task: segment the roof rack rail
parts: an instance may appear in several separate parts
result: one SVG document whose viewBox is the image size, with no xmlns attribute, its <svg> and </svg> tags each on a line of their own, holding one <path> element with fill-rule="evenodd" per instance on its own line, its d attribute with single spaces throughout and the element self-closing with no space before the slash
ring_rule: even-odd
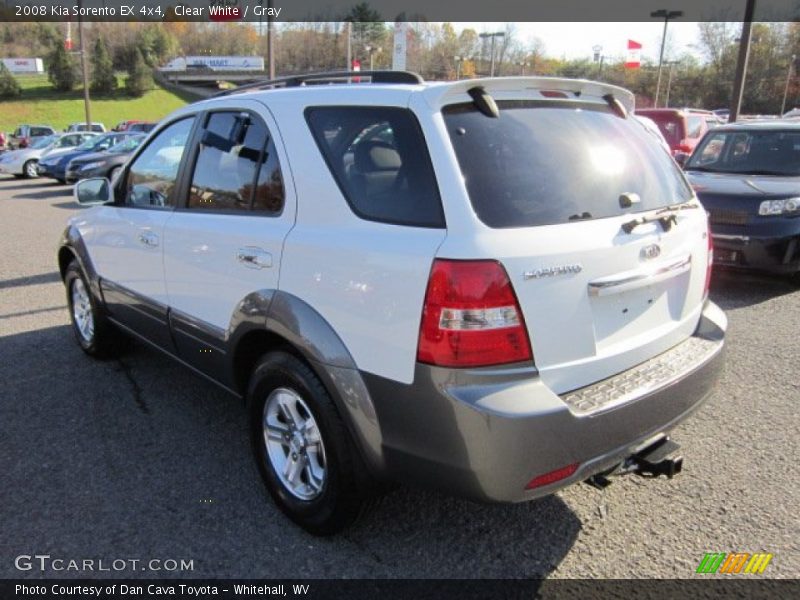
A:
<svg viewBox="0 0 800 600">
<path fill-rule="evenodd" d="M 356 78 L 369 78 L 369 83 L 396 84 L 420 84 L 425 82 L 419 74 L 408 71 L 374 70 L 370 71 L 338 71 L 310 73 L 258 81 L 220 92 L 211 97 L 224 96 L 246 91 L 284 87 L 297 87 L 309 85 L 321 85 L 339 83 L 349 83 Z"/>
</svg>

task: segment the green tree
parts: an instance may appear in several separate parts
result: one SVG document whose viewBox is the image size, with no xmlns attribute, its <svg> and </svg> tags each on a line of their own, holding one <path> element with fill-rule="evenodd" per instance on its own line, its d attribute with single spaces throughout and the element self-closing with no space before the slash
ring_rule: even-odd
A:
<svg viewBox="0 0 800 600">
<path fill-rule="evenodd" d="M 344 20 L 352 24 L 352 37 L 353 57 L 362 59 L 362 69 L 364 69 L 363 61 L 368 55 L 366 47 L 376 48 L 382 45 L 386 37 L 387 30 L 379 12 L 374 9 L 366 2 L 362 2 L 353 6 L 347 14 Z"/>
<path fill-rule="evenodd" d="M 18 82 L 17 81 L 7 68 L 4 63 L 0 62 L 0 98 L 12 98 L 20 95 L 21 90 Z"/>
<path fill-rule="evenodd" d="M 128 94 L 135 97 L 139 97 L 152 87 L 152 77 L 140 50 L 136 48 L 134 54 L 134 58 L 128 72 L 129 74 L 125 81 L 125 89 Z"/>
<path fill-rule="evenodd" d="M 91 59 L 92 66 L 91 91 L 101 94 L 110 94 L 117 88 L 117 81 L 113 66 L 112 60 L 105 42 L 102 37 L 98 37 L 95 42 L 93 53 Z"/>
<path fill-rule="evenodd" d="M 48 79 L 54 86 L 57 91 L 65 92 L 70 91 L 74 88 L 77 77 L 75 60 L 66 50 L 62 44 L 56 44 L 54 48 L 47 58 Z"/>
</svg>

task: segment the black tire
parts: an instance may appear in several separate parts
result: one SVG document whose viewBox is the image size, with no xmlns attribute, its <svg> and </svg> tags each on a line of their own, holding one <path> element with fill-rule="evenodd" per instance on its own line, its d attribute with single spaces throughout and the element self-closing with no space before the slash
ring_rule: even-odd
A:
<svg viewBox="0 0 800 600">
<path fill-rule="evenodd" d="M 92 293 L 88 281 L 76 260 L 67 267 L 64 280 L 72 330 L 79 345 L 86 354 L 96 358 L 112 358 L 121 354 L 126 349 L 129 339 L 110 323 L 98 306 Z M 83 331 L 76 319 L 73 290 L 76 285 L 82 285 L 88 297 L 88 312 L 93 322 L 93 327 L 90 335 Z"/>
<path fill-rule="evenodd" d="M 23 168 L 23 177 L 28 178 L 33 178 L 38 177 L 38 173 L 36 169 L 37 160 L 29 160 L 24 163 Z"/>
<path fill-rule="evenodd" d="M 334 534 L 348 527 L 363 514 L 374 496 L 374 488 L 350 435 L 333 401 L 324 386 L 307 364 L 288 352 L 276 351 L 263 355 L 252 373 L 247 393 L 252 445 L 255 459 L 264 482 L 275 503 L 290 519 L 312 534 L 321 536 Z M 297 497 L 281 479 L 271 461 L 264 434 L 265 405 L 272 394 L 279 389 L 295 392 L 309 410 L 319 430 L 325 462 L 324 482 L 317 496 L 306 500 Z M 309 479 L 305 473 L 301 478 Z"/>
</svg>

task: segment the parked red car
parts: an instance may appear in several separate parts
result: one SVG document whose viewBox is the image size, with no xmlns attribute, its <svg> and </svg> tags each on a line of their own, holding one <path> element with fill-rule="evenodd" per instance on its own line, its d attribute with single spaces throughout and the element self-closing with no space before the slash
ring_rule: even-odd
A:
<svg viewBox="0 0 800 600">
<path fill-rule="evenodd" d="M 643 109 L 635 111 L 637 115 L 645 116 L 653 120 L 658 126 L 670 147 L 673 156 L 679 153 L 691 154 L 703 135 L 710 129 L 723 123 L 718 117 L 709 111 L 691 109 L 659 108 L 661 109 Z"/>
</svg>

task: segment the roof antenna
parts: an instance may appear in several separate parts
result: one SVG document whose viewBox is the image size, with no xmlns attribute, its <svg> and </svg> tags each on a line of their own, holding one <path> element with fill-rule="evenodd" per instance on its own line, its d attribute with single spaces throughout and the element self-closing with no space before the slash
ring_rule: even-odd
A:
<svg viewBox="0 0 800 600">
<path fill-rule="evenodd" d="M 486 116 L 493 118 L 499 118 L 500 115 L 498 107 L 492 96 L 481 86 L 476 86 L 469 89 L 467 92 L 480 112 Z"/>
</svg>

